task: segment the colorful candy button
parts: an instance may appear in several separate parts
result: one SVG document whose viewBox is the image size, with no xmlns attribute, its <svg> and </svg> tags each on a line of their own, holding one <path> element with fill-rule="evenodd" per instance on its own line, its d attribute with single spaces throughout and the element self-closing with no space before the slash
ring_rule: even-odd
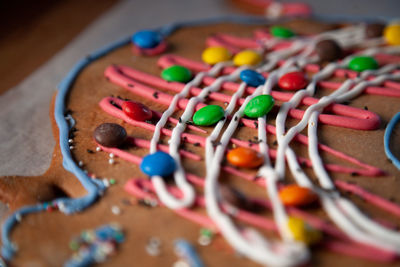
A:
<svg viewBox="0 0 400 267">
<path fill-rule="evenodd" d="M 153 48 L 155 47 L 162 42 L 163 38 L 161 34 L 155 31 L 149 30 L 143 30 L 135 33 L 132 37 L 132 42 L 137 46 L 141 48 Z"/>
<path fill-rule="evenodd" d="M 361 72 L 367 70 L 374 70 L 378 68 L 379 66 L 377 62 L 373 57 L 367 56 L 356 56 L 349 62 L 349 66 L 348 67 L 352 70 L 359 72 Z"/>
<path fill-rule="evenodd" d="M 294 239 L 307 245 L 311 245 L 319 242 L 322 238 L 322 233 L 308 224 L 303 220 L 301 218 L 293 217 L 289 217 L 288 220 L 287 224 L 288 228 L 292 234 Z"/>
<path fill-rule="evenodd" d="M 339 44 L 335 41 L 330 39 L 325 39 L 327 40 L 322 40 L 317 43 L 315 49 L 316 52 L 320 60 L 320 61 L 327 62 L 333 61 L 341 58 L 343 53 L 342 49 Z"/>
<path fill-rule="evenodd" d="M 122 109 L 125 114 L 130 118 L 136 121 L 143 121 L 150 120 L 152 117 L 152 111 L 149 109 L 144 105 L 143 104 L 131 101 L 125 101 L 122 105 Z"/>
<path fill-rule="evenodd" d="M 117 147 L 122 144 L 125 140 L 127 136 L 126 130 L 121 126 L 117 124 L 113 123 L 104 123 L 100 125 L 95 129 L 93 136 L 96 141 L 96 142 L 105 147 Z"/>
<path fill-rule="evenodd" d="M 176 168 L 176 164 L 174 159 L 168 154 L 164 152 L 160 151 L 148 155 L 144 157 L 140 165 L 140 167 L 141 171 L 149 176 L 160 176 L 165 177 L 170 175 L 174 172 Z"/>
<path fill-rule="evenodd" d="M 244 114 L 248 117 L 252 118 L 256 118 L 261 117 L 265 115 L 271 110 L 274 105 L 274 100 L 271 95 L 259 95 L 250 100 L 246 106 L 244 110 Z"/>
<path fill-rule="evenodd" d="M 393 45 L 400 45 L 400 24 L 390 24 L 392 25 L 388 25 L 384 30 L 384 37 L 388 44 Z"/>
<path fill-rule="evenodd" d="M 373 24 L 368 24 L 365 29 L 365 36 L 368 38 L 374 38 L 381 37 L 385 28 L 385 24 L 379 23 L 371 23 Z"/>
<path fill-rule="evenodd" d="M 308 188 L 299 186 L 295 184 L 294 184 L 283 187 L 279 192 L 279 196 L 282 202 L 285 206 L 302 206 L 310 204 L 315 201 L 317 200 L 317 196 L 314 192 L 309 189 Z"/>
<path fill-rule="evenodd" d="M 281 89 L 288 90 L 296 90 L 303 89 L 307 86 L 308 82 L 308 81 L 303 72 L 289 72 L 279 78 L 278 84 Z"/>
<path fill-rule="evenodd" d="M 221 120 L 224 116 L 224 109 L 221 107 L 217 105 L 208 105 L 196 111 L 193 117 L 193 121 L 195 125 L 206 126 L 214 125 L 216 123 Z"/>
<path fill-rule="evenodd" d="M 162 71 L 161 76 L 164 80 L 172 82 L 178 82 L 185 83 L 189 81 L 191 79 L 192 75 L 191 71 L 185 67 L 178 65 L 174 65 L 172 66 L 167 68 Z"/>
<path fill-rule="evenodd" d="M 274 26 L 270 28 L 270 33 L 275 37 L 285 39 L 290 38 L 294 36 L 295 36 L 294 32 L 288 28 L 279 26 Z"/>
<path fill-rule="evenodd" d="M 241 71 L 240 75 L 240 79 L 247 84 L 254 87 L 257 87 L 264 84 L 266 80 L 261 74 L 255 71 L 250 69 L 246 69 L 246 70 Z"/>
<path fill-rule="evenodd" d="M 227 154 L 227 159 L 229 163 L 233 165 L 238 167 L 249 168 L 254 168 L 259 166 L 264 163 L 263 162 L 264 160 L 262 156 L 255 151 L 249 148 L 243 147 L 239 147 L 229 151 Z"/>
<path fill-rule="evenodd" d="M 215 46 L 213 47 L 209 47 L 204 50 L 202 54 L 202 60 L 206 63 L 212 65 L 230 60 L 232 56 L 231 52 L 227 49 L 224 47 L 219 46 Z"/>
<path fill-rule="evenodd" d="M 262 61 L 262 58 L 260 54 L 255 51 L 251 50 L 243 50 L 235 55 L 233 59 L 234 64 L 237 66 L 247 65 L 254 66 L 258 64 Z"/>
</svg>

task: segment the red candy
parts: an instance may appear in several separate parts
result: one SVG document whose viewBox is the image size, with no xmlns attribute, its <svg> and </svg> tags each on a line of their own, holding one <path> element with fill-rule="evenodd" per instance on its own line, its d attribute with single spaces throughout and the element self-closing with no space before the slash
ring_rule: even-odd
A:
<svg viewBox="0 0 400 267">
<path fill-rule="evenodd" d="M 132 119 L 138 121 L 144 121 L 148 120 L 152 118 L 152 111 L 149 109 L 144 105 L 143 104 L 131 101 L 125 101 L 122 105 L 122 109 L 125 114 Z"/>
<path fill-rule="evenodd" d="M 303 89 L 307 86 L 308 82 L 308 81 L 303 72 L 291 72 L 284 75 L 279 79 L 278 84 L 281 89 L 288 90 L 296 90 Z"/>
</svg>

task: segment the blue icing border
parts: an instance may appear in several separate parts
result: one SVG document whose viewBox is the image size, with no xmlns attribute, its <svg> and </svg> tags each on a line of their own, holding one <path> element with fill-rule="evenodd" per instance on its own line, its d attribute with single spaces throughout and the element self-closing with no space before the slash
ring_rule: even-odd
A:
<svg viewBox="0 0 400 267">
<path fill-rule="evenodd" d="M 58 84 L 58 92 L 55 104 L 55 118 L 59 131 L 59 137 L 60 147 L 63 158 L 63 167 L 68 171 L 74 174 L 88 192 L 86 196 L 74 199 L 68 198 L 64 198 L 53 200 L 50 204 L 58 204 L 64 213 L 69 214 L 81 211 L 90 206 L 105 189 L 101 181 L 91 179 L 74 161 L 71 155 L 68 142 L 69 136 L 70 126 L 65 116 L 65 100 L 69 90 L 75 81 L 80 72 L 90 63 L 112 51 L 122 46 L 129 44 L 131 35 L 102 48 L 82 59 L 73 67 L 62 81 Z M 258 24 L 272 22 L 264 17 L 238 16 L 224 16 L 222 17 L 210 18 L 184 22 L 176 22 L 154 29 L 166 37 L 180 28 L 185 27 L 205 25 L 226 22 L 248 24 Z M 41 204 L 24 207 L 16 211 L 7 218 L 1 228 L 2 238 L 1 256 L 10 261 L 17 250 L 17 246 L 10 241 L 10 233 L 14 225 L 20 220 L 21 216 L 46 210 L 47 205 Z M 343 22 L 372 21 L 378 19 L 389 22 L 390 18 L 377 17 L 373 19 L 366 17 L 355 16 L 351 17 L 341 16 L 321 16 L 315 15 L 310 18 L 318 20 L 330 22 L 339 21 Z M 274 21 L 275 23 L 280 21 Z"/>
<path fill-rule="evenodd" d="M 392 162 L 395 167 L 400 170 L 400 160 L 391 152 L 390 145 L 390 139 L 393 133 L 394 127 L 399 123 L 400 119 L 400 112 L 398 112 L 391 120 L 388 124 L 385 131 L 384 136 L 384 147 L 386 155 Z"/>
</svg>

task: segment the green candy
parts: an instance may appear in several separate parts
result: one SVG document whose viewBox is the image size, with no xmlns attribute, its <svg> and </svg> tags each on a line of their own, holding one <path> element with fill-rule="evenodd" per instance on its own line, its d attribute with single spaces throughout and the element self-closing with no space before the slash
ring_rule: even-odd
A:
<svg viewBox="0 0 400 267">
<path fill-rule="evenodd" d="M 290 38 L 294 36 L 296 34 L 293 31 L 287 28 L 279 26 L 274 26 L 270 28 L 270 33 L 275 37 L 276 37 L 284 39 Z"/>
<path fill-rule="evenodd" d="M 274 100 L 271 95 L 260 95 L 256 97 L 249 101 L 244 110 L 244 114 L 248 117 L 252 118 L 256 118 L 261 117 L 265 115 L 271 110 L 274 105 Z"/>
<path fill-rule="evenodd" d="M 207 237 L 208 238 L 212 238 L 214 234 L 213 231 L 209 230 L 211 229 L 206 228 L 202 228 L 200 231 L 200 235 L 203 236 Z"/>
<path fill-rule="evenodd" d="M 76 251 L 80 248 L 80 246 L 79 241 L 75 240 L 74 240 L 70 242 L 69 246 L 71 250 Z"/>
<path fill-rule="evenodd" d="M 185 67 L 178 65 L 174 65 L 172 66 L 167 68 L 162 71 L 161 76 L 164 80 L 172 82 L 180 82 L 185 83 L 189 81 L 191 79 L 192 75 L 191 71 Z"/>
<path fill-rule="evenodd" d="M 377 62 L 373 57 L 365 56 L 358 56 L 353 58 L 352 58 L 348 66 L 350 69 L 355 71 L 360 72 L 367 70 L 374 70 L 378 68 L 379 66 Z"/>
<path fill-rule="evenodd" d="M 200 109 L 195 113 L 193 117 L 193 121 L 195 125 L 205 126 L 209 126 L 214 124 L 221 120 L 224 116 L 224 109 L 221 107 L 217 105 L 209 105 Z"/>
</svg>

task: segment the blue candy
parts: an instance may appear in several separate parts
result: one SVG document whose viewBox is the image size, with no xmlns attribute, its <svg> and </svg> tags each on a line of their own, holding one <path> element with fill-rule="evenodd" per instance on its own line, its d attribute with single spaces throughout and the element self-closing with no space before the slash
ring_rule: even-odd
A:
<svg viewBox="0 0 400 267">
<path fill-rule="evenodd" d="M 146 174 L 149 176 L 154 176 L 156 175 L 164 177 L 169 175 L 173 173 L 176 169 L 176 165 L 175 161 L 170 155 L 166 153 L 161 151 L 157 151 L 157 152 L 148 155 L 144 157 L 140 165 L 140 169 Z"/>
<path fill-rule="evenodd" d="M 250 69 L 247 69 L 240 72 L 240 79 L 247 84 L 254 87 L 257 87 L 265 83 L 266 80 L 265 79 L 261 74 L 255 71 Z"/>
<path fill-rule="evenodd" d="M 161 34 L 155 31 L 149 30 L 143 30 L 135 33 L 132 37 L 132 42 L 137 46 L 141 48 L 153 48 L 155 47 L 162 42 L 163 38 Z"/>
</svg>

